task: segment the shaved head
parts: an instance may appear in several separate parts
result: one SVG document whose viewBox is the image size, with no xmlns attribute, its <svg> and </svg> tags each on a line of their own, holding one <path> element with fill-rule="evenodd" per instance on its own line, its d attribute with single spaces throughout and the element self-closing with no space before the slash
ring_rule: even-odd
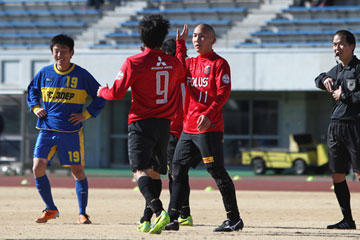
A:
<svg viewBox="0 0 360 240">
<path fill-rule="evenodd" d="M 200 55 L 205 54 L 211 51 L 212 51 L 212 47 L 215 42 L 216 42 L 215 33 L 213 27 L 207 24 L 199 24 L 194 30 L 192 40 L 194 48 Z"/>
<path fill-rule="evenodd" d="M 208 33 L 210 36 L 211 37 L 215 38 L 215 32 L 214 28 L 210 25 L 206 24 L 200 24 L 195 28 L 202 28 L 204 32 Z"/>
</svg>

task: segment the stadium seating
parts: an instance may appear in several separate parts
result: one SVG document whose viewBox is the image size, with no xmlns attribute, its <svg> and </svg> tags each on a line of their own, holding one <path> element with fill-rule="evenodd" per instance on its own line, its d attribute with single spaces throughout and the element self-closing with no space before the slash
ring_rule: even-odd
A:
<svg viewBox="0 0 360 240">
<path fill-rule="evenodd" d="M 244 8 L 173 8 L 169 9 L 146 9 L 142 11 L 137 12 L 137 14 L 147 15 L 152 14 L 172 15 L 175 14 L 205 14 L 226 13 L 231 13 L 229 14 L 236 13 L 242 13 L 246 11 L 246 9 Z"/>
<path fill-rule="evenodd" d="M 169 8 L 190 8 L 188 7 L 204 8 L 204 6 L 212 8 L 222 8 L 226 7 L 235 8 L 239 7 L 250 8 L 254 8 L 259 7 L 259 3 L 263 2 L 260 0 L 149 0 L 149 5 L 148 3 L 149 8 L 156 8 L 160 7 Z"/>
<path fill-rule="evenodd" d="M 218 34 L 222 34 L 226 33 L 226 31 L 230 26 L 232 21 L 223 19 L 218 20 L 212 19 L 206 20 L 170 20 L 171 25 L 173 29 L 182 28 L 185 23 L 191 28 L 193 28 L 199 24 L 205 22 L 214 26 L 217 27 Z M 128 42 L 130 37 L 132 39 L 129 41 L 138 41 L 139 36 L 138 32 L 134 30 L 130 32 L 119 31 L 107 34 L 106 33 L 106 37 L 113 39 L 117 42 L 117 47 L 124 46 L 124 47 L 133 46 L 137 46 L 140 44 L 123 44 L 125 45 L 118 44 L 122 42 L 123 38 L 125 38 L 123 42 Z M 127 21 L 120 24 L 121 28 L 126 28 L 137 29 L 138 23 L 139 25 L 139 20 L 133 20 L 131 21 Z M 168 37 L 172 38 L 176 37 L 176 33 L 176 31 L 169 32 Z"/>
<path fill-rule="evenodd" d="M 17 3 L 23 4 L 40 3 L 71 3 L 78 3 L 78 2 L 82 3 L 86 3 L 88 1 L 86 0 L 0 0 L 0 4 L 19 4 Z"/>
<path fill-rule="evenodd" d="M 241 21 L 246 17 L 248 11 L 248 7 L 258 7 L 261 1 L 257 0 L 187 0 L 149 0 L 146 8 L 136 12 L 134 14 L 130 20 L 124 22 L 120 22 L 118 28 L 113 32 L 105 34 L 105 40 L 89 47 L 94 48 L 107 48 L 111 47 L 118 48 L 123 48 L 136 47 L 141 46 L 137 27 L 140 20 L 144 15 L 161 14 L 171 22 L 171 28 L 168 37 L 173 39 L 176 35 L 176 28 L 182 28 L 184 24 L 188 24 L 191 32 L 195 26 L 201 23 L 207 23 L 216 27 L 216 32 L 218 36 L 226 35 L 227 31 L 231 28 L 234 22 Z M 191 45 L 191 38 L 188 38 L 188 45 Z"/>
<path fill-rule="evenodd" d="M 188 24 L 190 26 L 198 25 L 198 24 L 206 22 L 206 23 L 215 26 L 231 25 L 231 20 L 227 19 L 219 19 L 195 20 L 189 20 L 183 19 L 181 20 L 170 20 L 171 25 L 178 27 L 182 27 L 184 24 Z M 137 27 L 140 21 L 138 20 L 135 20 L 131 21 L 127 21 L 119 24 L 122 26 L 133 27 Z"/>
<path fill-rule="evenodd" d="M 0 48 L 6 49 L 19 48 L 39 48 L 48 47 L 49 40 L 55 35 L 61 33 L 65 33 L 75 37 L 87 28 L 89 24 L 94 22 L 101 18 L 102 14 L 101 10 L 91 9 L 83 9 L 86 5 L 87 0 L 0 0 Z"/>
<path fill-rule="evenodd" d="M 86 25 L 85 22 L 70 21 L 66 21 L 56 22 L 51 21 L 27 22 L 23 21 L 19 22 L 17 21 L 13 21 L 15 22 L 0 22 L 0 28 L 3 33 L 7 31 L 10 27 L 10 29 L 19 28 L 48 28 L 46 27 L 53 28 L 58 28 L 65 27 L 69 28 L 78 27 L 83 27 Z"/>
<path fill-rule="evenodd" d="M 335 0 L 336 6 L 314 7 L 304 7 L 292 6 L 281 9 L 280 13 L 267 18 L 260 27 L 252 28 L 250 23 L 248 30 L 238 23 L 247 22 L 243 21 L 263 4 L 265 0 L 147 0 L 145 6 L 131 12 L 127 18 L 122 18 L 113 24 L 111 28 L 98 34 L 90 45 L 82 45 L 91 48 L 137 48 L 140 44 L 137 26 L 144 15 L 159 14 L 170 20 L 171 26 L 169 37 L 175 37 L 176 29 L 181 27 L 185 24 L 189 25 L 191 32 L 195 26 L 201 23 L 207 23 L 215 26 L 218 39 L 231 39 L 230 47 L 328 47 L 331 43 L 331 39 L 334 32 L 341 28 L 351 30 L 360 38 L 360 0 Z M 47 45 L 52 35 L 60 33 L 66 33 L 76 38 L 91 28 L 95 23 L 99 22 L 106 13 L 112 11 L 115 7 L 96 9 L 86 8 L 87 0 L 0 0 L 0 49 L 43 47 Z M 246 31 L 246 37 L 238 38 L 236 34 L 237 29 Z M 117 0 L 106 0 L 107 5 Z M 241 42 L 234 43 L 233 39 L 241 39 Z M 192 45 L 189 37 L 187 45 Z M 130 0 L 126 0 L 122 2 L 132 3 Z"/>
<path fill-rule="evenodd" d="M 360 37 L 360 6 L 355 6 L 346 5 L 342 6 L 307 7 L 290 7 L 282 10 L 282 12 L 277 18 L 268 20 L 262 29 L 251 33 L 252 39 L 247 42 L 234 44 L 234 47 L 327 47 L 331 46 L 332 37 L 335 32 L 340 29 L 346 29 L 351 31 L 358 37 Z M 340 3 L 345 3 L 345 1 Z"/>
</svg>

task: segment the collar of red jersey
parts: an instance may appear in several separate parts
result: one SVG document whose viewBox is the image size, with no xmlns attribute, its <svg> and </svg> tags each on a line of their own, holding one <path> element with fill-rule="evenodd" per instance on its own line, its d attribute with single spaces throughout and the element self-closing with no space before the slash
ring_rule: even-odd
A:
<svg viewBox="0 0 360 240">
<path fill-rule="evenodd" d="M 149 48 L 145 48 L 144 52 L 164 52 L 160 49 L 155 49 Z"/>
<path fill-rule="evenodd" d="M 214 53 L 214 52 L 212 49 L 211 51 L 205 54 L 201 55 L 198 56 L 202 58 L 207 58 L 211 57 Z"/>
</svg>

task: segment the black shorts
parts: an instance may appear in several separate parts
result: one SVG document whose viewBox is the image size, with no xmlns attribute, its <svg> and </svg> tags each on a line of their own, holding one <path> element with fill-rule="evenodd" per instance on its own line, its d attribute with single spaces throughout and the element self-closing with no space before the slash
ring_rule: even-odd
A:
<svg viewBox="0 0 360 240">
<path fill-rule="evenodd" d="M 162 119 L 150 118 L 152 119 L 147 119 L 136 121 L 132 123 L 128 126 L 128 150 L 130 165 L 133 171 L 140 170 L 152 169 L 161 174 L 167 174 L 167 145 L 169 140 L 170 130 L 170 120 L 166 119 Z"/>
<path fill-rule="evenodd" d="M 202 160 L 206 167 L 207 168 L 218 166 L 224 166 L 223 143 L 223 132 L 208 132 L 200 134 L 188 134 L 183 131 L 177 144 L 174 156 L 173 163 L 174 164 L 182 165 L 190 167 L 196 167 Z"/>
<path fill-rule="evenodd" d="M 168 170 L 168 174 L 172 174 L 172 164 L 175 152 L 176 147 L 179 139 L 172 134 L 170 134 L 170 137 L 167 149 L 167 158 Z M 193 161 L 195 165 L 192 165 L 192 167 L 196 167 L 196 166 L 201 160 L 201 156 L 200 151 L 197 151 L 196 155 L 195 153 L 191 156 L 195 159 L 197 159 L 197 161 Z"/>
<path fill-rule="evenodd" d="M 354 172 L 360 172 L 360 121 L 349 122 L 331 121 L 328 130 L 328 134 L 327 141 L 328 145 L 329 165 L 330 171 L 333 173 L 348 173 L 351 165 Z"/>
</svg>

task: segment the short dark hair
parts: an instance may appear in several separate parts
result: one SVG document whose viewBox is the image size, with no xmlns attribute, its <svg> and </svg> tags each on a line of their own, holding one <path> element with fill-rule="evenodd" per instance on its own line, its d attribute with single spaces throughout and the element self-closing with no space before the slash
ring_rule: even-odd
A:
<svg viewBox="0 0 360 240">
<path fill-rule="evenodd" d="M 352 43 L 355 47 L 356 43 L 356 40 L 354 34 L 347 30 L 341 30 L 337 31 L 334 35 L 335 37 L 335 35 L 339 35 L 345 38 L 346 42 L 350 45 L 352 45 Z"/>
<path fill-rule="evenodd" d="M 166 19 L 165 19 L 160 15 L 151 15 L 149 16 L 144 16 L 139 25 L 140 38 L 143 43 L 144 43 L 145 47 L 152 48 L 159 48 L 161 47 L 163 42 L 167 35 L 170 27 L 170 22 Z"/>
<path fill-rule="evenodd" d="M 176 52 L 176 40 L 172 38 L 170 39 L 166 39 L 168 40 L 164 41 L 161 47 L 161 49 L 165 52 L 174 56 L 175 56 Z"/>
<path fill-rule="evenodd" d="M 53 50 L 53 46 L 56 44 L 60 44 L 68 46 L 70 49 L 71 52 L 74 48 L 74 40 L 69 36 L 64 34 L 60 34 L 55 36 L 51 39 L 50 47 L 51 51 Z"/>
</svg>

